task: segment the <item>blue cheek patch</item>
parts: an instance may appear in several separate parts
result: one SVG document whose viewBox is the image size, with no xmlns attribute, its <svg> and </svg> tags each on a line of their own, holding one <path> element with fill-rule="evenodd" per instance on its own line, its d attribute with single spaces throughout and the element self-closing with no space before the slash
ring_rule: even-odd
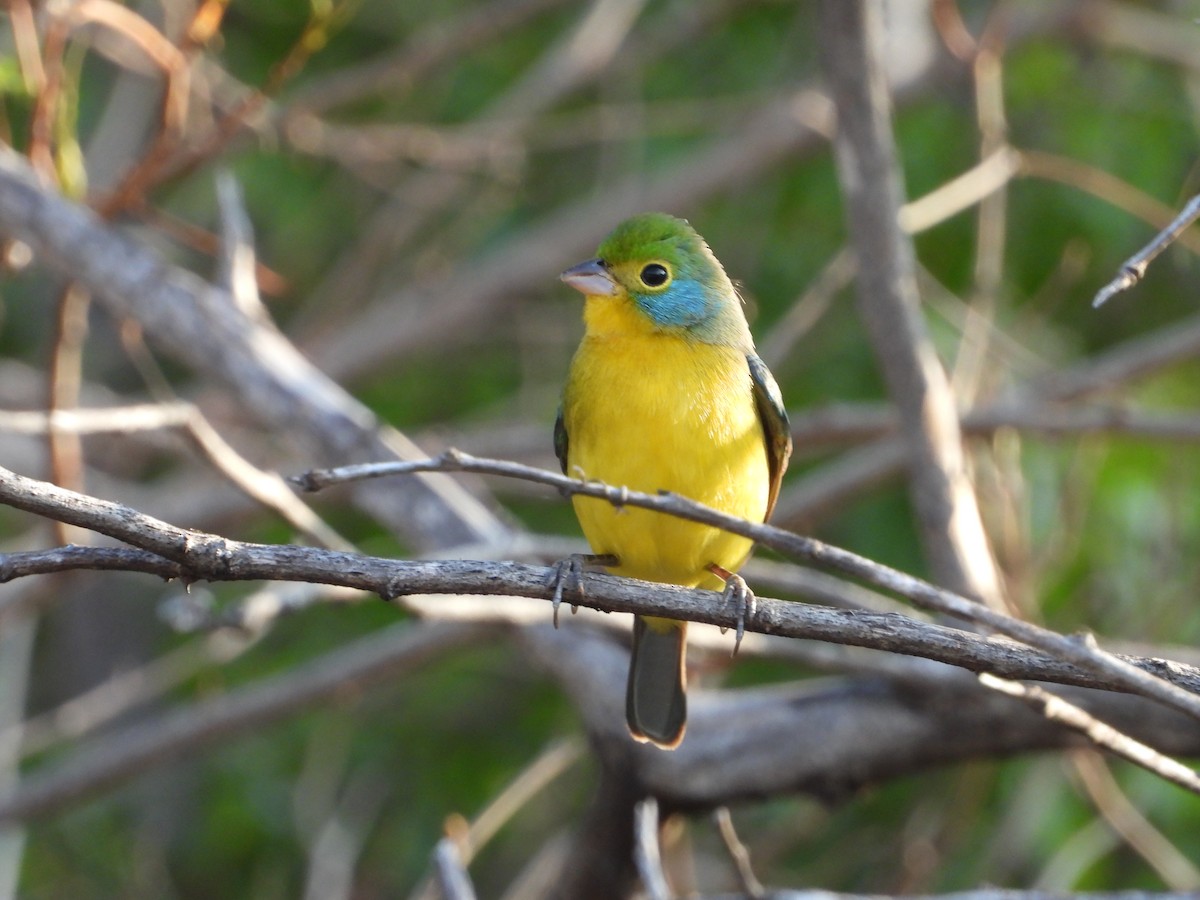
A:
<svg viewBox="0 0 1200 900">
<path fill-rule="evenodd" d="M 650 317 L 659 326 L 687 327 L 701 323 L 710 317 L 708 298 L 704 287 L 700 282 L 689 279 L 677 279 L 664 292 L 657 294 L 636 294 L 637 303 Z"/>
</svg>

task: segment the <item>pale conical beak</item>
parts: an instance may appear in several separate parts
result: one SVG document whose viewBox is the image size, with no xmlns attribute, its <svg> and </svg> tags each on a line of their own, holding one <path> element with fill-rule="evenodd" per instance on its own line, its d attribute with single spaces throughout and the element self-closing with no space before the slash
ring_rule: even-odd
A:
<svg viewBox="0 0 1200 900">
<path fill-rule="evenodd" d="M 613 296 L 617 294 L 617 285 L 601 260 L 597 258 L 586 261 L 567 269 L 560 274 L 560 280 L 584 294 L 590 296 Z"/>
</svg>

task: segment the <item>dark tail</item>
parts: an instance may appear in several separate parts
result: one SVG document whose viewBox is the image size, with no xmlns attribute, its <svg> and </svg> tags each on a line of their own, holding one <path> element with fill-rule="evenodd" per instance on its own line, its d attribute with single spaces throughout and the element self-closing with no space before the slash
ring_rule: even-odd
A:
<svg viewBox="0 0 1200 900">
<path fill-rule="evenodd" d="M 633 737 L 640 741 L 648 741 L 663 749 L 674 749 L 683 738 L 686 726 L 685 661 L 686 623 L 667 619 L 647 619 L 639 616 L 635 618 L 632 656 L 627 687 L 626 708 L 628 726 Z"/>
</svg>

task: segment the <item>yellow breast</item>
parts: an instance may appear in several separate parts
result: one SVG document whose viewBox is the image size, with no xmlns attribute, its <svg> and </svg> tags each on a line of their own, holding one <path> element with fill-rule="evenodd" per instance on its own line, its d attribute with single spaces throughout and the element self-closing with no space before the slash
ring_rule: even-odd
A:
<svg viewBox="0 0 1200 900">
<path fill-rule="evenodd" d="M 765 515 L 769 491 L 768 462 L 745 355 L 737 349 L 700 343 L 647 329 L 606 334 L 603 328 L 590 327 L 573 361 L 564 397 L 564 423 L 569 435 L 568 474 L 648 492 L 672 491 L 737 516 L 761 522 Z M 722 583 L 706 572 L 712 562 L 735 572 L 750 553 L 751 541 L 710 527 L 635 508 L 618 508 L 596 499 L 574 498 L 576 513 L 594 553 L 614 553 L 622 564 L 612 571 L 637 578 L 718 589 Z"/>
</svg>

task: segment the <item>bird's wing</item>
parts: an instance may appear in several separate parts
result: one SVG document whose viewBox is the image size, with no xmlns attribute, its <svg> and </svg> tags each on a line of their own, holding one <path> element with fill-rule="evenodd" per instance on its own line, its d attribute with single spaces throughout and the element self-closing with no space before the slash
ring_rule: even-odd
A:
<svg viewBox="0 0 1200 900">
<path fill-rule="evenodd" d="M 777 501 L 782 477 L 786 469 L 792 449 L 789 421 L 778 385 L 764 362 L 752 352 L 747 357 L 753 388 L 753 393 L 758 413 L 764 432 L 770 480 L 770 490 L 767 510 L 764 520 L 769 519 Z M 565 460 L 566 435 L 563 431 L 561 459 Z M 558 442 L 556 428 L 556 447 Z"/>
<path fill-rule="evenodd" d="M 562 406 L 560 405 L 554 427 L 553 438 L 555 451 L 563 473 L 567 475 L 568 461 L 568 448 L 569 440 L 567 431 L 565 426 Z"/>
</svg>

